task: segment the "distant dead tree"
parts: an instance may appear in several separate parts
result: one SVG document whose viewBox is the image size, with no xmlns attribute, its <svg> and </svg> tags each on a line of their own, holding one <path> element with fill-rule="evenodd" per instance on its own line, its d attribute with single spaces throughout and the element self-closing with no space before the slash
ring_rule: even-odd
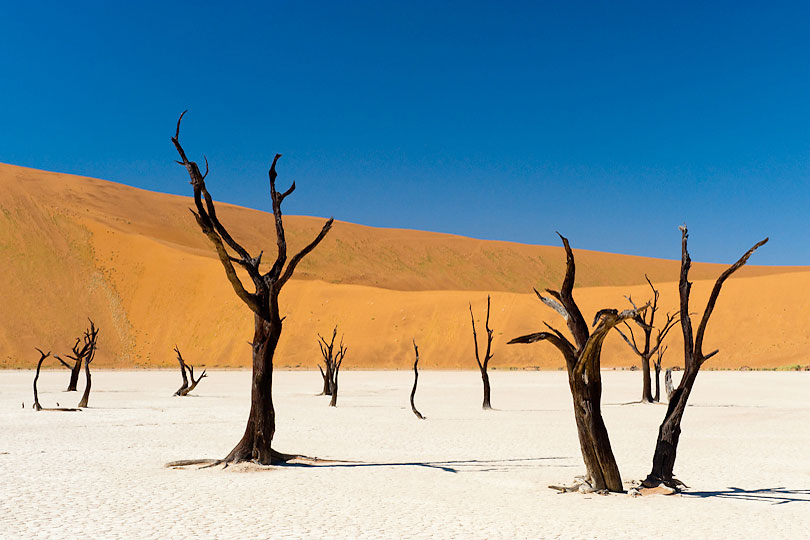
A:
<svg viewBox="0 0 810 540">
<path fill-rule="evenodd" d="M 324 379 L 324 391 L 319 395 L 327 395 L 331 396 L 329 406 L 336 407 L 338 388 L 338 380 L 339 370 L 347 350 L 343 343 L 343 335 L 336 352 L 334 347 L 337 331 L 337 327 L 335 325 L 331 339 L 328 343 L 322 335 L 318 334 L 318 342 L 324 361 L 325 369 L 318 366 Z"/>
<path fill-rule="evenodd" d="M 656 487 L 663 484 L 676 490 L 682 483 L 674 477 L 673 472 L 679 438 L 681 431 L 681 421 L 687 405 L 687 401 L 701 366 L 710 358 L 720 351 L 715 350 L 707 354 L 703 353 L 702 347 L 706 328 L 724 283 L 733 273 L 743 266 L 754 252 L 768 241 L 768 237 L 757 243 L 738 260 L 719 276 L 711 292 L 696 334 L 694 336 L 689 311 L 689 301 L 691 284 L 688 280 L 691 261 L 687 248 L 688 231 L 686 226 L 681 226 L 682 240 L 681 268 L 679 282 L 680 308 L 680 320 L 684 341 L 684 371 L 679 384 L 670 398 L 666 415 L 660 427 L 653 459 L 652 470 L 642 484 L 645 487 Z"/>
<path fill-rule="evenodd" d="M 425 417 L 415 408 L 414 399 L 417 388 L 418 380 L 418 368 L 419 354 L 417 345 L 413 339 L 413 345 L 415 353 L 415 358 L 413 366 L 414 374 L 414 382 L 410 396 L 410 403 L 412 411 L 417 418 L 424 421 Z"/>
<path fill-rule="evenodd" d="M 480 358 L 477 335 L 474 317 L 471 304 L 469 305 L 474 343 L 475 358 L 480 371 L 483 383 L 483 402 L 482 407 L 485 411 L 491 409 L 490 388 L 490 383 L 487 371 L 489 361 L 492 357 L 491 351 L 491 347 L 493 336 L 493 331 L 489 326 L 491 296 L 487 296 L 487 310 L 485 324 L 485 328 L 487 336 L 487 343 L 483 363 Z"/>
<path fill-rule="evenodd" d="M 602 491 L 623 492 L 622 482 L 601 412 L 601 395 L 602 389 L 600 367 L 602 345 L 609 331 L 626 320 L 632 319 L 645 311 L 649 305 L 620 312 L 615 309 L 602 309 L 595 314 L 592 333 L 572 295 L 575 278 L 575 265 L 574 256 L 567 239 L 560 235 L 567 257 L 565 277 L 560 291 L 546 290 L 550 297 L 544 297 L 535 288 L 535 292 L 543 303 L 552 308 L 564 318 L 574 339 L 574 344 L 559 331 L 545 323 L 550 332 L 544 331 L 515 338 L 508 343 L 533 343 L 543 340 L 548 341 L 558 349 L 565 358 L 581 450 L 587 473 L 583 483 L 568 487 L 549 486 L 562 491 Z"/>
<path fill-rule="evenodd" d="M 658 356 L 659 367 L 663 352 L 661 348 L 665 337 L 678 321 L 677 314 L 668 314 L 662 327 L 658 329 L 655 340 L 652 339 L 656 314 L 658 310 L 659 292 L 653 285 L 646 275 L 644 276 L 652 291 L 653 295 L 650 308 L 643 314 L 639 314 L 631 320 L 640 327 L 643 334 L 643 345 L 638 344 L 632 328 L 626 320 L 624 324 L 629 332 L 629 338 L 618 326 L 616 330 L 634 353 L 641 358 L 643 383 L 641 403 L 651 403 L 657 400 L 653 398 L 651 388 L 651 376 L 650 361 L 654 354 L 661 352 Z M 635 308 L 637 307 L 630 296 L 628 300 Z M 656 372 L 656 376 L 660 371 L 660 367 Z"/>
<path fill-rule="evenodd" d="M 86 383 L 83 395 L 78 405 L 79 408 L 87 408 L 91 389 L 91 380 L 90 365 L 94 358 L 97 347 L 98 330 L 91 319 L 89 329 L 85 331 L 83 338 L 84 342 L 82 350 L 87 350 L 86 354 L 82 357 L 83 359 Z"/>
<path fill-rule="evenodd" d="M 175 392 L 174 396 L 185 396 L 195 389 L 201 379 L 206 377 L 206 370 L 203 370 L 202 374 L 196 379 L 194 377 L 194 372 L 193 365 L 187 364 L 182 357 L 178 347 L 176 345 L 174 349 L 177 355 L 177 359 L 179 363 L 182 379 L 182 386 Z M 189 379 L 191 380 L 191 384 L 189 386 Z"/>
<path fill-rule="evenodd" d="M 40 348 L 35 349 L 41 354 L 37 364 L 35 376 L 33 383 L 33 390 L 34 398 L 33 409 L 37 411 L 80 411 L 80 409 L 74 408 L 63 408 L 58 406 L 58 402 L 56 408 L 45 408 L 41 406 L 38 397 L 37 383 L 39 378 L 41 367 L 45 359 L 49 357 L 51 353 L 44 353 Z M 24 402 L 23 407 L 24 409 Z"/>
<path fill-rule="evenodd" d="M 656 357 L 654 361 L 655 381 L 655 393 L 652 401 L 656 403 L 660 401 L 660 374 L 663 355 L 665 354 L 668 347 L 664 346 L 665 347 L 660 347 L 656 353 Z"/>
<path fill-rule="evenodd" d="M 38 397 L 37 384 L 40 373 L 41 366 L 45 359 L 51 355 L 50 350 L 48 353 L 44 353 L 40 348 L 35 349 L 40 353 L 40 358 L 37 364 L 36 372 L 35 377 L 33 383 L 33 389 L 34 399 L 33 408 L 38 411 L 42 410 Z"/>
<path fill-rule="evenodd" d="M 276 153 L 269 170 L 270 192 L 276 233 L 277 257 L 266 274 L 260 271 L 262 252 L 256 257 L 251 256 L 245 248 L 236 241 L 218 219 L 214 202 L 206 187 L 204 180 L 208 173 L 208 164 L 203 175 L 196 163 L 188 160 L 179 140 L 179 131 L 184 112 L 178 120 L 176 132 L 172 141 L 189 175 L 193 189 L 195 208 L 192 212 L 200 229 L 213 244 L 228 279 L 236 294 L 254 314 L 254 336 L 252 340 L 253 369 L 252 374 L 251 407 L 244 434 L 239 442 L 221 462 L 227 463 L 249 461 L 265 464 L 286 462 L 299 456 L 278 453 L 271 446 L 275 430 L 275 413 L 272 397 L 273 358 L 282 330 L 282 320 L 279 304 L 279 294 L 303 258 L 320 243 L 332 227 L 333 219 L 326 220 L 318 236 L 288 261 L 286 239 L 282 219 L 281 203 L 295 190 L 295 182 L 283 193 L 276 192 L 276 164 L 281 155 Z M 253 283 L 256 292 L 248 292 L 236 271 L 234 264 L 241 266 Z M 229 249 L 236 254 L 231 256 Z"/>
</svg>

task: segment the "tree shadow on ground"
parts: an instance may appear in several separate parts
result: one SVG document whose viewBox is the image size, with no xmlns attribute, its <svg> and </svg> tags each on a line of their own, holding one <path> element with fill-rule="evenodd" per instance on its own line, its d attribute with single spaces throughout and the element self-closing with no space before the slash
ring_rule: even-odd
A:
<svg viewBox="0 0 810 540">
<path fill-rule="evenodd" d="M 284 465 L 288 467 L 347 468 L 372 467 L 420 467 L 436 469 L 451 473 L 466 472 L 481 472 L 506 471 L 517 468 L 525 468 L 528 462 L 534 462 L 536 466 L 575 467 L 572 465 L 557 464 L 551 465 L 544 465 L 543 463 L 552 460 L 561 460 L 572 459 L 567 457 L 545 457 L 543 458 L 521 458 L 497 460 L 456 460 L 440 461 L 386 462 L 340 461 L 327 460 L 311 462 L 289 462 Z"/>
<path fill-rule="evenodd" d="M 810 503 L 810 489 L 789 490 L 783 487 L 775 488 L 767 488 L 751 490 L 747 490 L 740 488 L 730 487 L 725 490 L 719 491 L 683 491 L 682 496 L 692 497 L 707 498 L 711 497 L 768 502 L 772 504 L 784 504 L 792 502 L 803 502 Z"/>
</svg>

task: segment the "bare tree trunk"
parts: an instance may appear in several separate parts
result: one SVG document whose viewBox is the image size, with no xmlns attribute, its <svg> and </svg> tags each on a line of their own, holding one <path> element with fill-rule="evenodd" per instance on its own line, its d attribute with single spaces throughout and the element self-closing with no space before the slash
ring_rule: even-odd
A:
<svg viewBox="0 0 810 540">
<path fill-rule="evenodd" d="M 45 359 L 50 355 L 50 351 L 47 353 L 45 353 L 39 349 L 35 349 L 40 353 L 41 356 L 37 364 L 36 372 L 35 377 L 33 383 L 33 387 L 34 401 L 33 408 L 38 411 L 41 411 L 42 409 L 38 399 L 37 383 L 40 373 L 41 366 Z"/>
<path fill-rule="evenodd" d="M 201 380 L 201 379 L 206 377 L 206 370 L 203 370 L 202 374 L 197 378 L 195 380 L 193 366 L 185 362 L 177 346 L 175 346 L 175 350 L 180 367 L 182 379 L 182 386 L 175 392 L 174 396 L 186 396 L 195 389 Z M 191 382 L 189 385 L 189 378 Z"/>
<path fill-rule="evenodd" d="M 653 402 L 658 403 L 660 400 L 660 380 L 661 360 L 659 357 L 655 362 L 654 366 L 655 370 L 655 393 L 653 398 Z"/>
<path fill-rule="evenodd" d="M 490 297 L 488 294 L 487 303 L 487 311 L 485 325 L 485 329 L 487 333 L 487 344 L 483 362 L 480 360 L 478 343 L 474 317 L 471 304 L 469 305 L 474 343 L 475 358 L 481 374 L 483 385 L 483 399 L 482 408 L 485 410 L 491 410 L 490 383 L 487 371 L 488 364 L 492 357 L 491 350 L 493 335 L 493 330 L 489 327 L 490 309 Z"/>
<path fill-rule="evenodd" d="M 245 431 L 243 437 L 224 460 L 226 462 L 252 461 L 267 465 L 285 461 L 284 456 L 272 449 L 271 445 L 275 430 L 275 413 L 272 396 L 273 358 L 281 333 L 281 322 L 279 318 L 272 322 L 266 321 L 257 315 L 254 319 L 253 360 L 253 370 L 251 392 L 251 406 Z"/>
<path fill-rule="evenodd" d="M 653 459 L 652 470 L 642 484 L 646 487 L 653 487 L 664 484 L 675 489 L 682 484 L 673 474 L 681 428 L 681 421 L 696 378 L 702 364 L 720 351 L 716 350 L 707 354 L 703 353 L 702 348 L 705 330 L 718 298 L 723 284 L 728 277 L 745 264 L 754 251 L 767 242 L 767 238 L 756 244 L 718 278 L 713 288 L 697 330 L 694 336 L 689 312 L 689 299 L 691 287 L 688 277 L 691 261 L 687 248 L 688 230 L 682 226 L 682 248 L 681 269 L 679 283 L 680 307 L 680 319 L 684 340 L 684 372 L 679 385 L 670 397 L 666 415 L 660 427 Z"/>
<path fill-rule="evenodd" d="M 675 391 L 672 381 L 672 369 L 668 368 L 665 372 L 664 381 L 665 379 L 665 388 L 667 396 L 668 401 L 671 401 L 673 395 Z"/>
<path fill-rule="evenodd" d="M 199 227 L 212 243 L 234 292 L 254 312 L 254 338 L 252 342 L 253 367 L 251 393 L 251 408 L 243 437 L 223 461 L 227 463 L 247 461 L 269 464 L 287 461 L 295 457 L 274 451 L 271 446 L 275 430 L 275 412 L 272 397 L 273 358 L 282 330 L 278 298 L 284 284 L 290 279 L 301 260 L 317 246 L 331 229 L 334 219 L 327 220 L 316 238 L 288 260 L 286 238 L 283 223 L 281 206 L 284 199 L 295 191 L 295 182 L 284 193 L 276 190 L 276 164 L 282 155 L 276 154 L 269 169 L 270 191 L 276 235 L 277 256 L 269 271 L 264 273 L 260 270 L 263 251 L 254 257 L 234 239 L 217 217 L 215 205 L 204 180 L 208 173 L 208 164 L 206 159 L 206 172 L 202 173 L 196 163 L 188 159 L 179 141 L 179 131 L 184 112 L 178 120 L 175 134 L 172 141 L 191 180 L 195 208 L 192 212 Z M 256 292 L 248 292 L 234 265 L 240 266 L 251 280 Z"/>
<path fill-rule="evenodd" d="M 83 395 L 78 405 L 76 405 L 80 408 L 84 408 L 88 407 L 89 397 L 91 389 L 91 385 L 90 362 L 85 360 L 84 365 L 86 383 Z"/>
<path fill-rule="evenodd" d="M 414 403 L 414 399 L 417 388 L 418 380 L 418 365 L 419 357 L 418 348 L 414 339 L 413 343 L 415 354 L 415 358 L 413 366 L 414 374 L 414 382 L 410 396 L 410 403 L 412 411 L 417 418 L 424 420 L 425 418 L 416 408 Z"/>
<path fill-rule="evenodd" d="M 594 328 L 591 332 L 573 296 L 575 265 L 574 256 L 567 239 L 560 235 L 567 255 L 566 273 L 560 292 L 548 289 L 549 297 L 545 297 L 535 290 L 540 300 L 563 316 L 575 341 L 571 343 L 563 334 L 546 323 L 550 332 L 538 332 L 513 339 L 509 343 L 532 343 L 545 340 L 551 343 L 562 353 L 567 368 L 581 450 L 587 473 L 584 485 L 568 488 L 551 487 L 567 491 L 579 488 L 587 490 L 623 492 L 623 485 L 601 413 L 601 396 L 602 390 L 600 368 L 602 344 L 609 331 L 627 320 L 639 317 L 650 305 L 619 312 L 614 309 L 604 309 L 597 312 L 593 324 Z"/>
<path fill-rule="evenodd" d="M 641 358 L 643 384 L 641 401 L 644 403 L 651 403 L 654 401 L 652 396 L 651 383 L 650 356 L 646 355 Z"/>
<path fill-rule="evenodd" d="M 79 375 L 81 371 L 82 362 L 81 359 L 77 359 L 71 369 L 71 373 L 70 377 L 69 384 L 66 391 L 77 391 L 77 387 Z"/>
</svg>

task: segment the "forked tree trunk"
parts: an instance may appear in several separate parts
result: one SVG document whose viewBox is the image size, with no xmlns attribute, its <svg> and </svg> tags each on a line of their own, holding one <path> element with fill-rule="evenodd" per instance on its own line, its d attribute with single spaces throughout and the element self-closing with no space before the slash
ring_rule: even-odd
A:
<svg viewBox="0 0 810 540">
<path fill-rule="evenodd" d="M 545 297 L 535 290 L 541 301 L 563 316 L 574 339 L 574 344 L 563 334 L 546 323 L 550 332 L 538 332 L 513 339 L 509 343 L 533 343 L 546 340 L 562 353 L 567 369 L 581 451 L 587 474 L 585 484 L 581 486 L 588 490 L 622 492 L 623 486 L 601 412 L 601 396 L 602 390 L 600 369 L 602 345 L 607 334 L 617 325 L 640 316 L 650 305 L 621 312 L 614 309 L 603 309 L 596 313 L 591 332 L 573 296 L 573 289 L 575 277 L 575 261 L 568 240 L 560 235 L 567 255 L 566 272 L 560 292 L 548 289 L 549 297 Z M 569 491 L 575 488 L 550 487 Z"/>
<path fill-rule="evenodd" d="M 331 395 L 331 380 L 332 376 L 330 367 L 327 365 L 326 371 L 319 365 L 319 369 L 323 379 L 323 387 L 322 391 L 320 395 Z"/>
<path fill-rule="evenodd" d="M 487 335 L 487 343 L 483 363 L 480 358 L 475 321 L 472 309 L 471 302 L 469 305 L 474 345 L 475 358 L 481 374 L 483 385 L 483 397 L 482 408 L 485 410 L 491 410 L 491 397 L 490 383 L 487 370 L 489 362 L 493 356 L 491 352 L 493 336 L 493 331 L 489 326 L 491 298 L 488 294 L 487 301 L 487 310 L 485 322 L 485 328 Z"/>
<path fill-rule="evenodd" d="M 734 264 L 720 275 L 714 285 L 696 333 L 694 335 L 689 314 L 689 301 L 691 284 L 688 280 L 688 275 L 691 265 L 691 261 L 687 248 L 688 231 L 684 225 L 681 229 L 682 235 L 682 248 L 681 269 L 679 282 L 680 316 L 684 345 L 684 372 L 679 385 L 670 396 L 666 415 L 660 427 L 653 459 L 652 470 L 642 484 L 647 487 L 653 487 L 662 484 L 676 488 L 683 484 L 674 477 L 674 468 L 681 429 L 681 421 L 696 378 L 702 364 L 717 353 L 717 350 L 704 355 L 702 348 L 705 330 L 718 298 L 723 284 L 728 277 L 745 264 L 754 251 L 767 242 L 767 238 L 753 246 Z"/>
<path fill-rule="evenodd" d="M 252 346 L 253 369 L 251 391 L 251 406 L 244 436 L 223 461 L 228 462 L 253 461 L 267 465 L 283 461 L 282 456 L 273 450 L 271 446 L 275 430 L 275 412 L 272 396 L 273 358 L 281 333 L 281 322 L 278 317 L 274 322 L 267 322 L 257 315 L 254 318 L 254 334 Z"/>
<path fill-rule="evenodd" d="M 206 159 L 206 172 L 202 173 L 195 162 L 189 161 L 179 141 L 179 131 L 184 112 L 178 120 L 175 134 L 172 141 L 190 178 L 193 187 L 195 208 L 192 212 L 201 230 L 212 243 L 234 292 L 254 312 L 254 337 L 252 343 L 252 363 L 251 406 L 244 434 L 238 443 L 223 461 L 224 463 L 251 461 L 263 464 L 271 464 L 290 460 L 296 456 L 277 453 L 271 446 L 275 430 L 275 412 L 272 397 L 273 358 L 282 330 L 282 319 L 279 312 L 278 298 L 283 286 L 292 276 L 299 262 L 320 243 L 332 227 L 333 219 L 326 220 L 318 236 L 288 260 L 286 238 L 283 224 L 281 204 L 295 189 L 295 183 L 282 193 L 276 190 L 276 165 L 281 155 L 276 153 L 269 170 L 270 190 L 276 235 L 277 255 L 269 270 L 264 273 L 260 270 L 263 251 L 254 257 L 234 239 L 217 217 L 214 201 L 207 189 L 204 180 L 209 171 Z M 253 283 L 256 292 L 248 292 L 238 274 L 234 264 L 242 268 Z"/>
<path fill-rule="evenodd" d="M 569 369 L 569 384 L 572 394 L 575 416 L 581 451 L 591 487 L 596 490 L 623 491 L 623 486 L 619 470 L 611 446 L 608 433 L 601 412 L 601 399 L 602 387 L 600 370 L 596 369 L 587 373 L 578 373 L 576 369 Z M 586 350 L 583 354 L 601 355 L 602 342 Z M 600 363 L 598 358 L 587 358 L 583 356 L 580 361 Z M 607 335 L 606 331 L 602 338 Z"/>
<path fill-rule="evenodd" d="M 658 360 L 655 363 L 655 391 L 653 399 L 653 402 L 657 403 L 660 402 L 660 376 L 661 364 Z"/>
</svg>

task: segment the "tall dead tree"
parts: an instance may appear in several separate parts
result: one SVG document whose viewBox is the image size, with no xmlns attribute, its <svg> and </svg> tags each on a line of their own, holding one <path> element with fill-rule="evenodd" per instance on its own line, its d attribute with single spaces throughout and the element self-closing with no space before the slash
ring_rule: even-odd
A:
<svg viewBox="0 0 810 540">
<path fill-rule="evenodd" d="M 78 378 L 81 372 L 82 360 L 87 353 L 87 351 L 79 347 L 81 341 L 81 337 L 77 337 L 72 349 L 72 355 L 65 355 L 73 362 L 72 365 L 64 360 L 58 355 L 53 356 L 65 367 L 71 370 L 71 374 L 66 391 L 77 391 Z"/>
<path fill-rule="evenodd" d="M 260 270 L 262 251 L 254 258 L 245 248 L 235 240 L 218 219 L 213 200 L 206 187 L 204 180 L 209 171 L 206 158 L 206 172 L 202 174 L 196 163 L 188 160 L 179 140 L 180 125 L 185 111 L 178 120 L 176 132 L 172 141 L 190 178 L 193 189 L 195 210 L 191 210 L 199 227 L 212 243 L 232 287 L 236 294 L 254 314 L 254 336 L 252 340 L 252 367 L 251 406 L 244 435 L 234 448 L 222 461 L 226 463 L 248 461 L 270 464 L 288 461 L 296 456 L 279 453 L 271 447 L 275 429 L 275 413 L 272 396 L 273 357 L 281 335 L 283 319 L 280 314 L 279 294 L 303 258 L 320 243 L 332 227 L 333 219 L 327 220 L 319 234 L 299 252 L 287 261 L 287 245 L 282 219 L 281 203 L 295 190 L 295 182 L 286 191 L 279 193 L 276 189 L 276 164 L 281 155 L 276 153 L 269 170 L 270 192 L 276 232 L 277 256 L 269 270 L 263 274 Z M 243 268 L 255 288 L 255 292 L 248 292 L 236 271 L 235 264 Z"/>
<path fill-rule="evenodd" d="M 35 377 L 33 383 L 33 389 L 34 399 L 33 408 L 38 411 L 40 411 L 43 409 L 40 404 L 38 397 L 37 384 L 40 373 L 41 366 L 45 359 L 51 354 L 50 351 L 48 353 L 44 353 L 40 348 L 35 349 L 40 353 L 40 358 L 37 364 L 36 372 Z"/>
<path fill-rule="evenodd" d="M 414 382 L 410 396 L 410 403 L 412 411 L 417 418 L 424 420 L 425 418 L 415 407 L 414 399 L 417 388 L 418 380 L 418 368 L 419 354 L 417 345 L 413 339 L 413 345 L 415 353 L 415 358 L 413 366 L 414 374 Z"/>
<path fill-rule="evenodd" d="M 175 392 L 174 396 L 185 396 L 195 389 L 203 377 L 207 377 L 205 369 L 202 373 L 196 380 L 194 377 L 194 373 L 193 366 L 185 362 L 178 347 L 176 345 L 174 349 L 176 353 L 180 368 L 182 379 L 182 386 Z M 191 384 L 189 384 L 189 379 L 191 380 Z"/>
<path fill-rule="evenodd" d="M 658 330 L 654 341 L 652 337 L 654 328 L 656 312 L 658 311 L 659 292 L 654 286 L 646 275 L 644 276 L 652 291 L 653 295 L 650 307 L 644 314 L 639 314 L 631 320 L 640 327 L 643 335 L 643 345 L 637 343 L 632 327 L 625 320 L 624 324 L 628 331 L 629 337 L 617 327 L 617 331 L 633 352 L 640 357 L 642 366 L 642 374 L 643 382 L 641 403 L 651 403 L 657 400 L 653 398 L 651 386 L 651 370 L 650 361 L 653 355 L 661 351 L 662 344 L 666 336 L 678 321 L 677 314 L 668 314 L 664 323 Z M 627 300 L 635 307 L 631 297 Z M 660 366 L 660 357 L 663 353 L 662 351 L 658 361 Z"/>
<path fill-rule="evenodd" d="M 487 343 L 483 363 L 480 358 L 477 335 L 474 317 L 471 304 L 469 305 L 474 343 L 475 358 L 480 371 L 483 383 L 483 401 L 482 408 L 485 410 L 491 410 L 491 395 L 490 383 L 487 371 L 489 361 L 492 357 L 491 351 L 491 347 L 493 336 L 493 330 L 489 327 L 490 309 L 490 297 L 488 294 L 487 301 L 487 310 L 485 324 L 485 328 L 487 336 Z"/>
<path fill-rule="evenodd" d="M 318 342 L 324 361 L 324 368 L 318 366 L 324 379 L 324 391 L 319 395 L 331 395 L 330 406 L 336 406 L 337 400 L 339 370 L 347 350 L 343 343 L 343 335 L 336 352 L 334 347 L 337 333 L 337 324 L 333 330 L 332 338 L 328 341 L 318 333 Z"/>
<path fill-rule="evenodd" d="M 600 369 L 602 345 L 610 330 L 617 325 L 642 313 L 648 306 L 619 312 L 615 309 L 603 309 L 596 313 L 593 324 L 594 328 L 591 332 L 572 294 L 575 278 L 575 265 L 574 256 L 567 239 L 560 235 L 567 257 L 565 276 L 560 291 L 546 290 L 550 297 L 544 297 L 535 288 L 535 292 L 543 303 L 552 308 L 564 318 L 574 339 L 573 343 L 561 332 L 545 323 L 548 330 L 515 338 L 508 343 L 533 343 L 544 340 L 556 347 L 563 356 L 567 370 L 581 450 L 587 473 L 583 483 L 567 488 L 550 487 L 563 490 L 602 491 L 623 492 L 623 487 L 617 464 L 611 448 L 608 433 L 601 414 L 601 397 L 602 389 Z"/>
<path fill-rule="evenodd" d="M 85 331 L 83 338 L 84 342 L 83 349 L 87 353 L 83 356 L 83 360 L 86 383 L 82 398 L 77 406 L 80 408 L 84 408 L 88 407 L 89 397 L 91 389 L 91 380 L 90 365 L 94 358 L 97 347 L 98 331 L 91 319 L 89 329 Z"/>
<path fill-rule="evenodd" d="M 679 384 L 670 398 L 666 415 L 660 427 L 653 459 L 652 470 L 642 484 L 646 487 L 653 487 L 663 484 L 671 488 L 678 488 L 682 483 L 674 478 L 673 472 L 679 438 L 681 431 L 681 421 L 692 389 L 701 366 L 710 358 L 720 351 L 715 350 L 707 354 L 703 354 L 703 344 L 706 328 L 724 283 L 732 274 L 742 267 L 756 250 L 767 242 L 768 237 L 757 243 L 738 260 L 719 276 L 712 290 L 695 335 L 689 313 L 689 301 L 691 284 L 688 280 L 688 275 L 691 265 L 691 260 L 687 249 L 688 229 L 682 225 L 681 254 L 681 266 L 679 282 L 680 308 L 680 318 L 684 344 L 684 371 Z"/>
</svg>

